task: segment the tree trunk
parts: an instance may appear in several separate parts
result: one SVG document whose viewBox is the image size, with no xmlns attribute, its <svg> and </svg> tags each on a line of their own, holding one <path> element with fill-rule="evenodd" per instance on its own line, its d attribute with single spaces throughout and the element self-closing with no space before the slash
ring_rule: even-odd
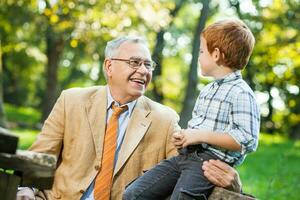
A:
<svg viewBox="0 0 300 200">
<path fill-rule="evenodd" d="M 273 121 L 272 119 L 274 111 L 274 109 L 272 105 L 273 98 L 271 94 L 271 91 L 272 83 L 266 83 L 268 95 L 269 95 L 269 98 L 267 102 L 269 112 L 267 116 L 266 116 L 264 121 L 264 125 L 263 127 L 267 130 L 264 130 L 268 133 L 273 134 L 275 130 L 275 126 Z"/>
<path fill-rule="evenodd" d="M 192 61 L 190 66 L 190 70 L 188 76 L 188 83 L 186 93 L 184 100 L 183 107 L 181 112 L 180 117 L 181 118 L 179 123 L 184 129 L 187 125 L 187 123 L 191 116 L 194 104 L 196 100 L 197 94 L 198 72 L 197 68 L 198 64 L 198 60 L 200 43 L 200 34 L 204 28 L 209 12 L 209 0 L 203 0 L 202 3 L 203 5 L 196 29 L 194 33 L 194 37 L 192 53 Z"/>
<path fill-rule="evenodd" d="M 300 140 L 300 124 L 296 124 L 291 126 L 291 130 L 289 134 L 289 137 L 294 140 Z"/>
<path fill-rule="evenodd" d="M 153 86 L 154 84 L 153 92 L 155 101 L 159 102 L 163 102 L 164 96 L 162 90 L 161 78 L 162 74 L 162 67 L 161 63 L 163 58 L 162 53 L 163 49 L 165 45 L 165 42 L 163 37 L 165 32 L 166 32 L 166 29 L 171 26 L 177 14 L 182 7 L 185 1 L 184 0 L 180 0 L 176 5 L 175 8 L 171 11 L 170 15 L 171 15 L 173 19 L 170 24 L 159 31 L 156 36 L 156 43 L 152 56 L 153 60 L 155 61 L 157 65 L 155 70 L 153 73 Z"/>
<path fill-rule="evenodd" d="M 63 41 L 62 37 L 55 34 L 50 26 L 47 28 L 46 37 L 46 44 L 47 46 L 46 53 L 48 61 L 47 60 L 46 77 L 46 92 L 45 92 L 42 104 L 43 108 L 42 109 L 43 113 L 42 114 L 42 120 L 45 120 L 49 114 L 56 100 L 57 96 L 57 75 L 59 60 L 63 50 L 64 41 Z"/>
<path fill-rule="evenodd" d="M 162 102 L 163 98 L 162 88 L 161 83 L 162 68 L 161 65 L 162 57 L 162 53 L 165 43 L 163 36 L 165 32 L 165 29 L 161 29 L 157 34 L 156 39 L 156 43 L 155 48 L 153 53 L 152 58 L 156 63 L 157 65 L 155 70 L 153 73 L 153 86 L 154 84 L 153 92 L 155 101 L 160 102 Z"/>
<path fill-rule="evenodd" d="M 1 39 L 0 42 L 0 126 L 2 127 L 6 127 L 5 118 L 5 116 L 3 106 L 3 76 L 2 59 L 2 48 Z"/>
</svg>

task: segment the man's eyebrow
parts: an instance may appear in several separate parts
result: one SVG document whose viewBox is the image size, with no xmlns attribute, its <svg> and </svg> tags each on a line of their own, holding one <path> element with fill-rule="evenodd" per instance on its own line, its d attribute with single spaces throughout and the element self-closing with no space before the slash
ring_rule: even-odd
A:
<svg viewBox="0 0 300 200">
<path fill-rule="evenodd" d="M 130 59 L 143 60 L 144 61 L 151 62 L 151 60 L 142 58 L 143 57 L 134 56 L 132 57 L 130 57 Z"/>
</svg>

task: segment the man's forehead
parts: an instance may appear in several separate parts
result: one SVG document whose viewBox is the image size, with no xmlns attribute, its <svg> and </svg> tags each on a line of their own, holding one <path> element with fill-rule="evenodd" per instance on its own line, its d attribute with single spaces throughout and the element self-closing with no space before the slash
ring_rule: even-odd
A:
<svg viewBox="0 0 300 200">
<path fill-rule="evenodd" d="M 137 60 L 141 60 L 150 61 L 150 59 L 148 58 L 137 56 L 131 56 L 130 59 Z"/>
<path fill-rule="evenodd" d="M 123 42 L 125 43 L 121 44 L 118 50 L 119 50 L 119 55 L 125 55 L 129 58 L 132 58 L 149 59 L 151 58 L 150 52 L 148 48 L 145 44 L 139 43 L 127 42 Z"/>
</svg>

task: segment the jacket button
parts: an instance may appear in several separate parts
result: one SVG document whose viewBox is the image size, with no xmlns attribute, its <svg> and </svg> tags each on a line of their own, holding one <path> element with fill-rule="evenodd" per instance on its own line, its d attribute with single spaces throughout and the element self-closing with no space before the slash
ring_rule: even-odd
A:
<svg viewBox="0 0 300 200">
<path fill-rule="evenodd" d="M 85 191 L 81 189 L 80 192 L 81 193 L 83 194 Z"/>
<path fill-rule="evenodd" d="M 100 169 L 99 165 L 97 165 L 93 168 L 96 168 L 94 169 L 98 171 Z"/>
</svg>

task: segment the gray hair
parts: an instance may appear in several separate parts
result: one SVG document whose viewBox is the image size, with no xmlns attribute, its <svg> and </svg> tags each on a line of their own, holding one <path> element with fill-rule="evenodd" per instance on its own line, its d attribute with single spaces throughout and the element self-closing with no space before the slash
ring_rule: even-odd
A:
<svg viewBox="0 0 300 200">
<path fill-rule="evenodd" d="M 148 49 L 148 44 L 147 40 L 142 37 L 138 36 L 123 36 L 112 40 L 108 42 L 105 48 L 105 58 L 111 58 L 114 56 L 118 53 L 118 48 L 125 42 L 135 43 L 139 43 L 145 45 Z M 103 62 L 103 71 L 105 79 L 107 80 L 107 75 L 105 70 L 105 66 Z"/>
<path fill-rule="evenodd" d="M 135 36 L 123 36 L 118 38 L 117 38 L 108 42 L 105 49 L 105 58 L 111 58 L 116 55 L 117 51 L 121 44 L 123 44 L 125 42 L 138 43 L 143 44 L 147 47 L 148 47 L 148 43 L 147 42 L 143 37 Z"/>
</svg>

